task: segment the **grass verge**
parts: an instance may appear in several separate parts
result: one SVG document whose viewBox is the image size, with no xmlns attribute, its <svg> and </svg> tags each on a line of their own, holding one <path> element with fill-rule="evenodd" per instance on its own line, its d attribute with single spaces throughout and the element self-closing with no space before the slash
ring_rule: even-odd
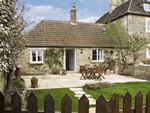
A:
<svg viewBox="0 0 150 113">
<path fill-rule="evenodd" d="M 44 100 L 48 93 L 51 93 L 53 96 L 54 97 L 55 111 L 61 111 L 61 101 L 63 97 L 64 97 L 66 93 L 69 95 L 72 100 L 72 112 L 77 112 L 78 110 L 78 99 L 79 98 L 75 97 L 75 93 L 74 92 L 69 90 L 69 88 L 64 88 L 60 89 L 51 89 L 37 90 L 33 91 L 37 97 L 38 99 L 38 110 L 40 111 L 44 111 Z"/>
<path fill-rule="evenodd" d="M 106 99 L 110 100 L 112 96 L 113 93 L 116 93 L 119 97 L 119 109 L 123 109 L 123 97 L 127 91 L 131 94 L 132 98 L 132 107 L 136 106 L 135 105 L 135 96 L 139 90 L 140 91 L 141 91 L 143 95 L 143 106 L 147 105 L 146 104 L 146 95 L 147 93 L 150 89 L 150 82 L 129 82 L 125 83 L 115 83 L 115 86 L 111 87 L 106 87 L 108 86 L 104 87 L 95 89 L 96 90 L 88 89 L 88 88 L 84 86 L 82 87 L 85 93 L 88 94 L 92 95 L 92 96 L 96 101 L 101 94 L 106 98 L 104 99 Z"/>
</svg>

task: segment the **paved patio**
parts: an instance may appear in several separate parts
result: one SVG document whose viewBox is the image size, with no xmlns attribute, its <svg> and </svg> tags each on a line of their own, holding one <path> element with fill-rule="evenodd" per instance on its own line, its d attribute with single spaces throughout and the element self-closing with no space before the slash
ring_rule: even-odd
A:
<svg viewBox="0 0 150 113">
<path fill-rule="evenodd" d="M 82 88 L 72 88 L 75 87 L 81 87 L 85 85 L 85 83 L 98 83 L 99 81 L 92 80 L 86 79 L 88 80 L 80 80 L 81 75 L 80 73 L 76 73 L 74 74 L 67 74 L 66 76 L 62 75 L 64 76 L 58 75 L 48 75 L 45 80 L 43 77 L 44 76 L 36 76 L 38 79 L 38 86 L 39 84 L 38 88 L 31 88 L 31 78 L 34 76 L 22 76 L 22 77 L 25 81 L 25 83 L 27 90 L 31 90 L 46 89 L 63 88 L 70 88 L 70 90 L 76 90 L 74 91 L 76 95 L 74 96 L 78 97 L 78 100 L 82 95 L 79 93 L 84 93 Z M 147 80 L 138 79 L 134 78 L 131 76 L 126 76 L 114 74 L 110 74 L 112 75 L 104 75 L 105 79 L 102 79 L 100 82 L 118 83 L 131 82 L 144 82 Z M 88 94 L 84 94 L 88 97 L 89 101 L 90 106 L 91 105 L 95 105 L 96 104 L 96 100 L 95 99 L 91 97 L 92 96 Z M 89 108 L 89 113 L 96 113 L 96 109 L 94 108 Z M 61 112 L 56 112 L 59 113 Z"/>
<path fill-rule="evenodd" d="M 80 80 L 81 75 L 80 73 L 77 73 L 73 74 L 67 74 L 66 76 L 62 75 L 64 76 L 58 75 L 48 75 L 46 79 L 43 79 L 43 76 L 36 76 L 38 79 L 38 86 L 39 84 L 38 88 L 31 88 L 31 78 L 34 76 L 22 76 L 22 77 L 25 81 L 25 83 L 27 90 L 31 90 L 44 89 L 61 88 L 79 87 L 81 87 L 85 85 L 85 83 L 97 83 L 100 81 L 95 81 L 94 79 L 92 80 L 87 79 L 85 80 Z M 110 74 L 112 75 L 104 75 L 105 79 L 101 78 L 103 79 L 99 82 L 119 83 L 130 82 L 143 82 L 147 81 L 145 80 L 134 78 L 131 76 L 126 76 L 114 74 Z"/>
</svg>

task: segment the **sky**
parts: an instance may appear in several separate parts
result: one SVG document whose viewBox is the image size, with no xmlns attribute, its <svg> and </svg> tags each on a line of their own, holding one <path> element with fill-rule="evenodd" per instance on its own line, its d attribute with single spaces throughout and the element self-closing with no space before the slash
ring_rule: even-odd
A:
<svg viewBox="0 0 150 113">
<path fill-rule="evenodd" d="M 35 21 L 35 23 L 28 27 L 28 30 L 32 28 L 39 22 L 44 19 L 47 20 L 55 20 L 70 21 L 70 11 L 72 7 L 72 4 L 75 3 L 76 5 L 75 9 L 77 10 L 77 22 L 82 22 L 93 23 L 98 19 L 105 13 L 109 11 L 109 0 L 23 0 L 21 1 L 25 2 L 26 7 L 29 7 L 30 9 L 28 13 L 27 14 L 30 21 Z"/>
</svg>

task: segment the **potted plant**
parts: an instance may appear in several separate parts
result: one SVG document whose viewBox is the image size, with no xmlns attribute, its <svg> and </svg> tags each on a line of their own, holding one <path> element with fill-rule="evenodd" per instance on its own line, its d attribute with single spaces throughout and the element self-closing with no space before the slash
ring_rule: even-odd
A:
<svg viewBox="0 0 150 113">
<path fill-rule="evenodd" d="M 66 75 L 66 70 L 64 69 L 63 68 L 62 75 Z"/>
<path fill-rule="evenodd" d="M 31 82 L 31 87 L 33 88 L 37 87 L 38 79 L 36 77 L 32 77 Z"/>
</svg>

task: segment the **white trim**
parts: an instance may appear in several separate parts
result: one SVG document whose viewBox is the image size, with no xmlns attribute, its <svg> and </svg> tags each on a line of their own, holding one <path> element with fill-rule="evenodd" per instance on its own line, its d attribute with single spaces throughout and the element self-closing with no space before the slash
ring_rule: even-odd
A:
<svg viewBox="0 0 150 113">
<path fill-rule="evenodd" d="M 148 10 L 148 7 L 150 7 L 150 4 L 145 4 L 144 2 L 143 6 L 145 7 L 143 7 L 145 11 L 146 11 L 150 12 L 150 10 Z M 144 8 L 147 7 L 147 9 Z"/>
<path fill-rule="evenodd" d="M 28 50 L 34 50 L 32 51 L 37 50 L 46 50 L 46 48 L 28 48 Z"/>
<path fill-rule="evenodd" d="M 64 68 L 66 71 L 66 48 L 64 48 Z"/>
<path fill-rule="evenodd" d="M 42 64 L 43 62 L 43 50 L 30 50 L 30 63 L 33 64 Z M 42 51 L 42 61 L 38 61 L 38 51 Z M 33 61 L 32 56 L 32 51 L 36 51 L 36 61 Z"/>
<path fill-rule="evenodd" d="M 76 48 L 64 48 L 64 68 L 66 71 L 66 50 L 74 50 L 74 71 L 67 71 L 70 72 L 77 72 L 77 65 L 76 61 L 77 63 L 76 56 Z"/>
<path fill-rule="evenodd" d="M 104 53 L 103 48 L 92 48 L 91 52 L 91 61 L 94 62 L 104 62 Z M 97 55 L 97 59 L 98 59 L 98 49 L 102 49 L 102 60 L 93 60 L 92 61 L 93 57 L 93 52 L 92 54 L 93 49 L 96 49 Z"/>
<path fill-rule="evenodd" d="M 77 70 L 76 63 L 77 65 L 76 58 L 76 48 L 74 48 L 74 55 L 75 59 L 74 57 L 75 61 L 75 66 L 74 69 L 75 67 L 74 71 L 77 72 Z"/>
<path fill-rule="evenodd" d="M 131 6 L 132 0 L 130 0 L 130 5 L 129 3 L 128 11 L 127 11 L 128 13 Z"/>
<path fill-rule="evenodd" d="M 150 18 L 146 18 L 146 32 L 149 33 L 150 33 L 150 30 L 147 30 L 147 21 L 149 21 L 150 23 Z"/>
<path fill-rule="evenodd" d="M 150 48 L 150 47 L 148 47 L 146 49 L 146 58 L 149 59 L 150 59 L 149 53 L 148 49 L 149 50 L 148 48 Z"/>
</svg>

